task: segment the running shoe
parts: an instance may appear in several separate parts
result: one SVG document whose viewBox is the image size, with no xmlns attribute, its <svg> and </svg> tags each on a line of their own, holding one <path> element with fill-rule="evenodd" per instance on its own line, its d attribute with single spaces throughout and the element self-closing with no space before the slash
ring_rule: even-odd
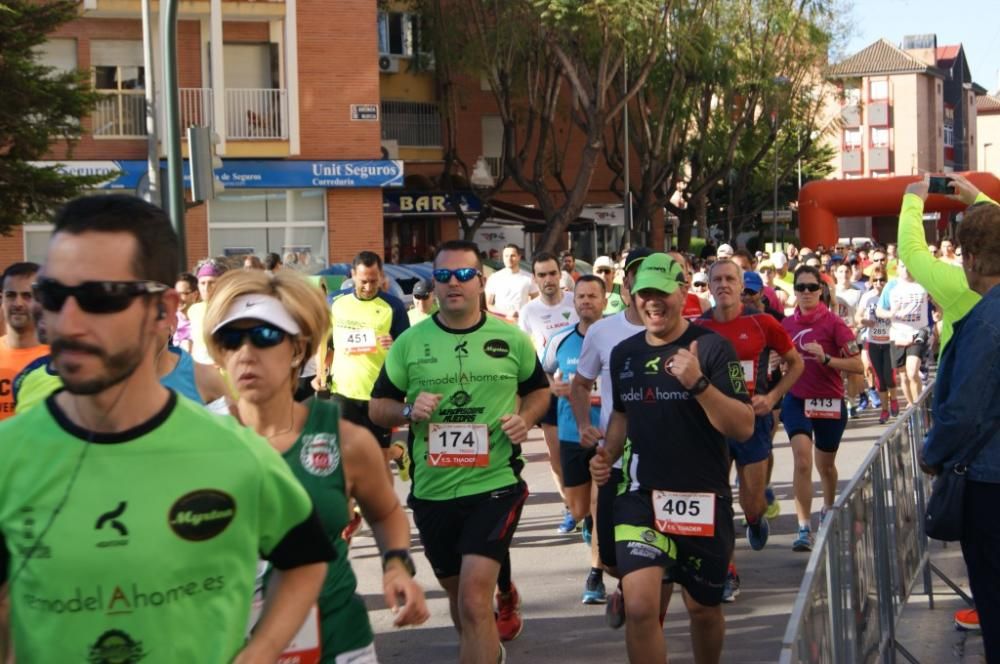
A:
<svg viewBox="0 0 1000 664">
<path fill-rule="evenodd" d="M 811 530 L 809 526 L 800 526 L 797 533 L 796 539 L 793 541 L 792 546 L 793 551 L 800 552 L 808 552 L 812 551 L 813 541 Z"/>
<path fill-rule="evenodd" d="M 760 518 L 756 524 L 748 524 L 746 531 L 746 538 L 752 550 L 759 551 L 765 547 L 769 536 L 769 525 L 768 518 L 765 516 Z"/>
<path fill-rule="evenodd" d="M 566 534 L 573 533 L 577 527 L 577 523 L 568 509 L 564 509 L 563 521 L 557 529 L 558 534 Z"/>
<path fill-rule="evenodd" d="M 740 578 L 736 571 L 735 566 L 730 565 L 728 569 L 724 587 L 722 601 L 728 603 L 734 602 L 740 593 Z"/>
<path fill-rule="evenodd" d="M 882 410 L 879 419 L 879 424 L 886 424 L 890 417 L 890 414 L 888 410 Z"/>
<path fill-rule="evenodd" d="M 848 419 L 853 420 L 859 417 L 859 408 L 853 405 L 848 406 Z"/>
<path fill-rule="evenodd" d="M 620 588 L 607 596 L 607 600 L 605 616 L 607 625 L 613 629 L 620 629 L 625 623 L 626 619 L 623 595 Z"/>
<path fill-rule="evenodd" d="M 882 406 L 881 400 L 879 396 L 878 391 L 874 389 L 870 389 L 866 392 L 868 392 L 869 397 L 869 401 L 876 409 Z"/>
<path fill-rule="evenodd" d="M 520 610 L 521 601 L 515 585 L 512 582 L 510 593 L 496 592 L 496 599 L 497 608 L 496 623 L 501 641 L 512 641 L 522 632 L 523 622 Z"/>
<path fill-rule="evenodd" d="M 603 604 L 607 602 L 607 593 L 602 579 L 594 573 L 590 573 L 585 582 L 585 588 L 582 597 L 582 603 L 590 605 Z"/>
<path fill-rule="evenodd" d="M 900 411 L 898 400 L 895 398 L 890 398 L 890 412 L 893 417 L 898 416 Z"/>
<path fill-rule="evenodd" d="M 590 547 L 592 542 L 592 534 L 591 521 L 589 518 L 585 518 L 582 522 L 581 529 L 581 534 L 583 541 L 587 547 Z"/>
<path fill-rule="evenodd" d="M 391 447 L 395 447 L 401 449 L 401 456 L 395 462 L 399 472 L 399 477 L 402 482 L 410 482 L 410 473 L 412 461 L 410 457 L 406 443 L 402 441 L 396 441 L 392 443 Z"/>
<path fill-rule="evenodd" d="M 981 631 L 979 618 L 977 609 L 973 608 L 959 610 L 955 612 L 954 617 L 955 629 L 962 631 Z"/>
<path fill-rule="evenodd" d="M 768 505 L 764 516 L 770 520 L 775 518 L 780 515 L 781 509 L 780 503 L 776 499 L 774 491 L 771 486 L 767 486 L 765 490 L 765 497 Z"/>
<path fill-rule="evenodd" d="M 857 410 L 864 410 L 868 408 L 869 404 L 869 397 L 867 392 L 863 391 L 858 397 L 857 404 Z"/>
</svg>

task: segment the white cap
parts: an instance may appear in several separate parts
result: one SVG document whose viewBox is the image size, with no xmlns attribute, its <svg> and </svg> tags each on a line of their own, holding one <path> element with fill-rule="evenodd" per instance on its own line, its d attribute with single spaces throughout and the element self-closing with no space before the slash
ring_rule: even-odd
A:
<svg viewBox="0 0 1000 664">
<path fill-rule="evenodd" d="M 216 325 L 212 331 L 212 335 L 225 326 L 236 321 L 249 319 L 262 321 L 273 325 L 289 334 L 296 335 L 301 334 L 301 328 L 288 313 L 281 301 L 272 296 L 259 294 L 247 294 L 236 298 L 229 308 L 223 321 Z"/>
<path fill-rule="evenodd" d="M 609 268 L 614 269 L 615 267 L 614 261 L 608 256 L 598 256 L 593 264 L 593 268 L 595 272 L 599 268 Z"/>
<path fill-rule="evenodd" d="M 783 269 L 787 265 L 788 261 L 787 256 L 781 251 L 772 253 L 770 257 L 771 261 L 777 270 Z"/>
<path fill-rule="evenodd" d="M 700 271 L 694 274 L 692 278 L 692 284 L 699 283 L 703 283 L 707 285 L 709 280 L 706 272 Z"/>
<path fill-rule="evenodd" d="M 734 250 L 732 246 L 728 244 L 722 244 L 717 251 L 717 258 L 730 258 L 734 255 Z"/>
</svg>

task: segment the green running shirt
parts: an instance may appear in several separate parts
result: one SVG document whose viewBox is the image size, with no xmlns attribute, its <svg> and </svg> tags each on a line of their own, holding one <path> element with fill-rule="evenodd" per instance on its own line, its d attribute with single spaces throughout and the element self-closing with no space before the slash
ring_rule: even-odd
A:
<svg viewBox="0 0 1000 664">
<path fill-rule="evenodd" d="M 372 398 L 389 398 L 412 403 L 420 392 L 440 393 L 443 398 L 429 421 L 411 424 L 412 494 L 421 500 L 445 500 L 487 492 L 517 483 L 522 465 L 520 445 L 513 444 L 501 428 L 500 417 L 518 412 L 518 397 L 549 386 L 529 336 L 519 329 L 492 316 L 483 316 L 478 324 L 465 330 L 454 330 L 444 327 L 436 314 L 406 331 L 393 345 L 372 394 Z M 475 455 L 479 465 L 442 465 L 443 455 L 430 452 L 483 449 L 488 446 L 488 454 Z M 469 425 L 485 426 L 481 449 L 474 441 L 477 435 Z M 427 440 L 433 430 L 432 449 Z"/>
<path fill-rule="evenodd" d="M 183 662 L 228 663 L 244 645 L 258 558 L 263 555 L 281 570 L 334 557 L 306 493 L 279 455 L 260 437 L 231 418 L 221 418 L 173 392 L 163 410 L 143 425 L 119 434 L 95 434 L 76 427 L 57 406 L 54 398 L 0 425 L 0 583 L 9 582 L 13 641 L 18 662 Z"/>
</svg>

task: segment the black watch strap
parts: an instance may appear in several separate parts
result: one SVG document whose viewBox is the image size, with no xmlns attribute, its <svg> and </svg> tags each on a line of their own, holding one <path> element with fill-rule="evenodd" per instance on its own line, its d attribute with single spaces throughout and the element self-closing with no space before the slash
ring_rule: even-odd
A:
<svg viewBox="0 0 1000 664">
<path fill-rule="evenodd" d="M 703 374 L 696 382 L 689 391 L 692 396 L 697 396 L 707 390 L 711 384 L 707 377 L 706 378 Z"/>
<path fill-rule="evenodd" d="M 408 550 L 404 549 L 396 549 L 387 551 L 382 554 L 383 564 L 383 573 L 391 560 L 400 560 L 411 577 L 414 577 L 416 573 L 415 564 Z"/>
</svg>

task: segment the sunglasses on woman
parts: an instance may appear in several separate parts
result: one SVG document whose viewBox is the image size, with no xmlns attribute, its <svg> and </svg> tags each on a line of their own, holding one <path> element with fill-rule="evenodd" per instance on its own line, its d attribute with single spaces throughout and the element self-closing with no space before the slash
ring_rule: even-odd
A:
<svg viewBox="0 0 1000 664">
<path fill-rule="evenodd" d="M 214 333 L 214 338 L 220 347 L 229 351 L 235 351 L 242 347 L 248 338 L 254 348 L 263 349 L 270 348 L 278 345 L 288 336 L 285 331 L 270 324 L 262 323 L 249 328 L 239 328 L 231 326 L 226 326 Z"/>
<path fill-rule="evenodd" d="M 757 296 L 758 292 L 750 289 L 744 289 L 742 292 L 742 297 L 752 298 L 753 297 Z"/>
<path fill-rule="evenodd" d="M 54 279 L 44 277 L 32 285 L 35 299 L 40 303 L 43 309 L 53 312 L 60 312 L 71 295 L 83 311 L 94 314 L 107 314 L 121 312 L 128 308 L 137 296 L 157 294 L 169 290 L 166 285 L 152 281 L 88 281 L 76 286 L 68 286 Z"/>
<path fill-rule="evenodd" d="M 821 289 L 821 285 L 816 283 L 799 283 L 794 285 L 794 290 L 797 292 L 806 292 L 815 293 Z"/>
<path fill-rule="evenodd" d="M 434 279 L 439 283 L 446 284 L 450 282 L 453 275 L 459 282 L 464 283 L 469 281 L 481 274 L 476 268 L 468 267 L 451 270 L 442 268 L 436 269 L 433 272 Z"/>
</svg>

